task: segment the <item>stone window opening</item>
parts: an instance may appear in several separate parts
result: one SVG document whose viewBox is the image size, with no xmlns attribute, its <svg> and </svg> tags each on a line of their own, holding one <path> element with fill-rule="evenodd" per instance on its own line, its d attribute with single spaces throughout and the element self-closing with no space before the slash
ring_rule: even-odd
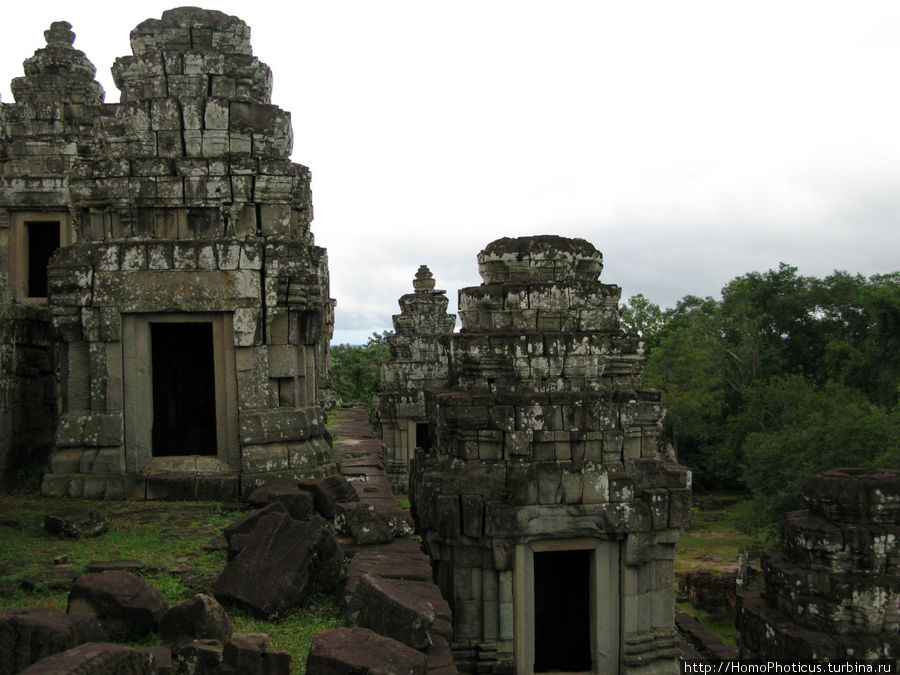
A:
<svg viewBox="0 0 900 675">
<path fill-rule="evenodd" d="M 20 302 L 31 304 L 46 304 L 48 291 L 47 270 L 50 258 L 57 249 L 71 243 L 68 218 L 67 214 L 43 213 L 13 213 L 11 220 L 10 269 L 10 284 L 13 297 Z"/>
<path fill-rule="evenodd" d="M 47 269 L 50 258 L 60 245 L 60 230 L 58 221 L 30 221 L 26 223 L 27 251 L 27 297 L 34 298 L 46 297 L 48 293 Z"/>
<path fill-rule="evenodd" d="M 525 675 L 541 673 L 569 674 L 599 674 L 619 671 L 620 614 L 620 543 L 616 540 L 572 539 L 536 541 L 516 546 L 514 593 L 515 638 L 514 645 L 516 672 Z"/>
<path fill-rule="evenodd" d="M 215 382 L 212 323 L 185 323 L 164 322 L 150 323 L 153 402 L 152 456 L 217 455 L 216 431 Z"/>
<path fill-rule="evenodd" d="M 415 425 L 415 447 L 428 451 L 432 448 L 430 429 L 430 425 L 427 423 L 423 423 L 417 422 Z"/>
</svg>

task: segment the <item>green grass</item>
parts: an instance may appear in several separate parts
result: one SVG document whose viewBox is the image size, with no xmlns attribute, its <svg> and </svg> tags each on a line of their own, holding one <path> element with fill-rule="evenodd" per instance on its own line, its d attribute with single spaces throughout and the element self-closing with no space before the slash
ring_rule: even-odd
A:
<svg viewBox="0 0 900 675">
<path fill-rule="evenodd" d="M 676 552 L 675 565 L 676 574 L 697 571 L 708 572 L 718 576 L 736 571 L 740 552 L 754 550 L 754 541 L 751 536 L 740 531 L 739 525 L 750 505 L 748 496 L 715 493 L 695 495 L 691 524 L 683 534 Z M 677 602 L 678 607 L 698 620 L 721 640 L 726 645 L 735 646 L 739 632 L 735 627 L 733 610 L 729 610 L 723 618 L 713 618 L 706 611 L 694 607 L 688 602 Z"/>
<path fill-rule="evenodd" d="M 737 645 L 737 641 L 739 633 L 735 625 L 734 616 L 730 614 L 725 618 L 719 619 L 715 619 L 709 615 L 706 611 L 692 606 L 690 602 L 677 602 L 676 604 L 679 609 L 692 616 L 719 638 L 725 645 L 733 647 Z"/>
<path fill-rule="evenodd" d="M 695 495 L 691 526 L 683 533 L 677 550 L 675 569 L 677 573 L 700 569 L 713 572 L 726 572 L 735 568 L 741 551 L 750 549 L 752 542 L 752 537 L 739 531 L 738 524 L 749 504 L 746 498 L 740 495 L 718 494 Z"/>
<path fill-rule="evenodd" d="M 60 576 L 74 577 L 86 572 L 87 564 L 100 561 L 134 559 L 150 569 L 137 574 L 159 589 L 170 605 L 180 603 L 197 592 L 210 592 L 209 582 L 226 564 L 226 551 L 204 551 L 203 546 L 222 532 L 223 528 L 241 515 L 240 506 L 211 502 L 104 502 L 24 496 L 0 496 L 0 610 L 41 606 L 53 606 L 65 611 L 69 591 L 52 588 L 60 583 Z M 333 599 L 317 596 L 303 608 L 277 621 L 261 621 L 238 609 L 226 607 L 236 632 L 260 632 L 269 634 L 271 646 L 291 652 L 293 674 L 303 674 L 310 642 L 317 632 L 343 625 L 340 609 Z M 70 511 L 74 509 L 90 509 L 105 515 L 110 522 L 110 530 L 96 537 L 73 539 L 47 533 L 43 528 L 43 516 L 48 513 Z M 159 644 L 159 637 L 152 635 L 139 643 L 145 645 Z M 22 587 L 22 580 L 31 580 L 27 585 L 32 591 Z M 65 557 L 65 563 L 54 564 L 60 557 Z"/>
<path fill-rule="evenodd" d="M 234 630 L 240 632 L 264 633 L 270 636 L 270 643 L 293 654 L 291 665 L 291 674 L 305 674 L 305 662 L 312 640 L 317 634 L 326 630 L 342 627 L 344 623 L 340 610 L 334 598 L 319 596 L 310 599 L 306 605 L 287 616 L 275 621 L 260 619 L 241 609 L 236 609 L 229 611 Z"/>
</svg>

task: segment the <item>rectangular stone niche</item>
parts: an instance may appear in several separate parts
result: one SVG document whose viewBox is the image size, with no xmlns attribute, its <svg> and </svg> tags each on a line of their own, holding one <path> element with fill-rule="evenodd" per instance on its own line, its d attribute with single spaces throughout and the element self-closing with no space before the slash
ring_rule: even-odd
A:
<svg viewBox="0 0 900 675">
<path fill-rule="evenodd" d="M 215 456 L 223 465 L 223 469 L 236 471 L 240 469 L 237 418 L 236 372 L 231 313 L 148 313 L 123 315 L 123 339 L 125 406 L 126 470 L 136 472 L 146 469 L 152 459 L 155 467 L 164 469 L 168 458 L 200 456 Z"/>
<path fill-rule="evenodd" d="M 514 578 L 515 602 L 515 634 L 514 653 L 517 673 L 528 675 L 535 673 L 608 673 L 618 671 L 619 653 L 619 586 L 620 544 L 616 540 L 572 539 L 536 541 L 516 546 Z"/>
<path fill-rule="evenodd" d="M 34 304 L 45 304 L 47 300 L 47 267 L 50 258 L 57 248 L 70 245 L 72 241 L 71 225 L 68 213 L 16 212 L 11 215 L 10 248 L 10 284 L 13 297 L 20 302 Z"/>
</svg>

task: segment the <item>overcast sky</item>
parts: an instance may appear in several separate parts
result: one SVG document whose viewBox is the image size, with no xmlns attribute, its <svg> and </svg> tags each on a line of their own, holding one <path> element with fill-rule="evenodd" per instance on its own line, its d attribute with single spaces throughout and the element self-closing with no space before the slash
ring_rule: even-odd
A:
<svg viewBox="0 0 900 675">
<path fill-rule="evenodd" d="M 203 5 L 239 16 L 250 25 L 253 51 L 274 73 L 273 103 L 293 113 L 294 160 L 312 168 L 316 242 L 329 251 L 332 296 L 337 299 L 335 342 L 362 343 L 371 332 L 388 329 L 419 264 L 429 264 L 455 312 L 457 289 L 479 283 L 475 255 L 498 237 L 549 233 L 586 238 L 604 253 L 603 281 L 622 285 L 624 298 L 639 293 L 665 307 L 687 294 L 715 296 L 732 277 L 789 262 L 805 274 L 824 276 L 837 269 L 868 275 L 900 270 L 900 2 L 726 2 L 491 1 L 303 0 L 277 4 L 258 0 Z M 11 103 L 9 80 L 22 74 L 21 62 L 43 44 L 43 32 L 53 20 L 69 20 L 77 36 L 75 44 L 95 65 L 108 102 L 119 100 L 109 72 L 115 57 L 130 54 L 129 30 L 175 5 L 170 2 L 111 3 L 46 0 L 16 4 L 0 25 L 0 96 Z"/>
</svg>

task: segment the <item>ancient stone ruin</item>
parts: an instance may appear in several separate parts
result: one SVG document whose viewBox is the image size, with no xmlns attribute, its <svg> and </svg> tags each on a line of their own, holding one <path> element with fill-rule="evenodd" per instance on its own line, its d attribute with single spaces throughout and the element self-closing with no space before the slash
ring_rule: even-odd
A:
<svg viewBox="0 0 900 675">
<path fill-rule="evenodd" d="M 417 446 L 430 450 L 430 435 L 425 412 L 425 388 L 444 386 L 448 378 L 446 349 L 440 338 L 453 332 L 457 316 L 445 313 L 449 303 L 444 290 L 435 290 L 436 283 L 427 265 L 421 265 L 413 281 L 414 292 L 403 295 L 399 300 L 401 314 L 393 316 L 394 334 L 388 338 L 391 359 L 381 366 L 381 389 L 373 395 L 372 404 L 377 435 L 385 443 L 385 465 L 394 490 L 405 493 L 408 489 L 409 463 Z"/>
<path fill-rule="evenodd" d="M 449 355 L 447 385 L 426 391 L 426 416 L 432 447 L 417 449 L 410 478 L 414 514 L 442 592 L 451 604 L 454 620 L 454 661 L 461 672 L 526 673 L 539 672 L 678 673 L 677 650 L 673 621 L 674 549 L 690 514 L 690 473 L 665 452 L 659 441 L 663 411 L 658 392 L 640 388 L 643 359 L 637 337 L 624 334 L 618 323 L 619 286 L 599 283 L 603 255 L 585 240 L 550 236 L 497 239 L 477 255 L 483 284 L 459 292 L 461 332 L 440 338 Z"/>
<path fill-rule="evenodd" d="M 131 32 L 132 55 L 117 59 L 112 69 L 121 103 L 106 105 L 91 62 L 75 48 L 70 24 L 57 21 L 45 34 L 47 44 L 25 62 L 25 75 L 12 81 L 15 103 L 0 104 L 0 268 L 7 307 L 3 332 L 31 351 L 11 365 L 5 360 L 3 378 L 18 392 L 0 413 L 0 435 L 8 444 L 48 420 L 55 404 L 55 447 L 42 489 L 46 494 L 94 497 L 223 497 L 240 493 L 279 475 L 311 477 L 333 472 L 335 464 L 323 425 L 323 405 L 329 397 L 329 342 L 334 321 L 325 250 L 313 244 L 309 170 L 288 160 L 292 145 L 290 114 L 271 104 L 272 73 L 252 53 L 246 23 L 217 11 L 181 7 L 142 23 Z M 48 377 L 51 350 L 57 388 Z"/>
<path fill-rule="evenodd" d="M 737 625 L 740 631 L 741 658 L 779 659 L 786 661 L 842 661 L 862 659 L 900 663 L 900 471 L 856 469 L 829 470 L 810 479 L 802 490 L 807 509 L 788 513 L 782 525 L 782 553 L 761 558 L 763 589 L 739 593 Z"/>
</svg>

